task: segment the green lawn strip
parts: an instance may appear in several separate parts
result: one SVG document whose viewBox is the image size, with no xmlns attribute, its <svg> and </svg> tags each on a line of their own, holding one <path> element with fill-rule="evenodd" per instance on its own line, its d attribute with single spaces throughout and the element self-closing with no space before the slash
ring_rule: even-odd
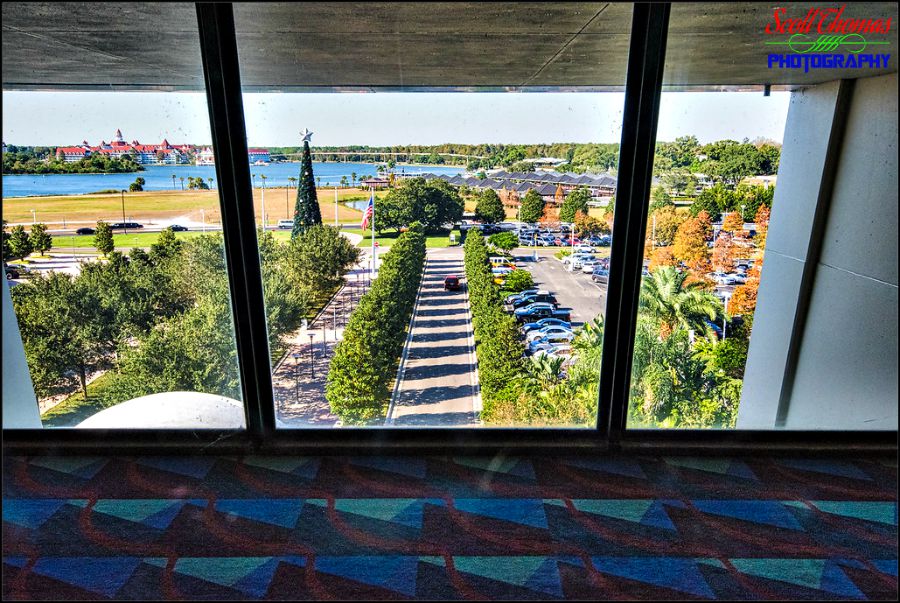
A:
<svg viewBox="0 0 900 603">
<path fill-rule="evenodd" d="M 426 235 L 426 248 L 441 248 L 450 247 L 449 232 L 445 232 L 440 234 L 432 234 Z M 391 246 L 400 234 L 399 230 L 387 232 L 377 233 L 375 239 L 379 246 Z M 357 246 L 361 248 L 367 248 L 371 246 L 371 231 L 367 229 L 364 233 L 360 228 L 343 228 L 342 232 L 361 235 L 365 238 Z M 452 231 L 456 236 L 457 244 L 460 239 L 460 234 L 457 229 Z"/>
<path fill-rule="evenodd" d="M 74 426 L 103 409 L 102 400 L 102 393 L 114 376 L 114 371 L 109 371 L 99 377 L 88 385 L 88 399 L 84 400 L 81 390 L 77 391 L 61 402 L 41 415 L 43 427 L 69 427 Z M 138 428 L 141 426 L 127 426 Z"/>
<path fill-rule="evenodd" d="M 160 233 L 156 232 L 148 232 L 144 233 L 114 234 L 114 243 L 116 248 L 125 247 L 141 247 L 148 248 L 158 240 Z M 53 235 L 53 248 L 94 248 L 94 239 L 93 235 Z M 175 232 L 176 238 L 184 239 L 191 238 L 205 234 L 201 231 Z"/>
</svg>

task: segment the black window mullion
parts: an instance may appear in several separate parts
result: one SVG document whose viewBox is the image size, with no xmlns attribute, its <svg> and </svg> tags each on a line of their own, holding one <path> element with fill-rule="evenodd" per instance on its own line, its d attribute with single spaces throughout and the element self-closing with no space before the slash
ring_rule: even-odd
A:
<svg viewBox="0 0 900 603">
<path fill-rule="evenodd" d="M 217 178 L 219 183 L 226 262 L 229 279 L 241 383 L 247 430 L 258 442 L 267 438 L 275 431 L 275 415 L 264 300 L 256 230 L 234 19 L 231 5 L 227 3 L 196 3 L 203 66 Z"/>
<path fill-rule="evenodd" d="M 668 3 L 639 4 L 634 6 L 620 152 L 605 324 L 605 329 L 599 391 L 598 429 L 605 434 L 612 445 L 618 443 L 625 428 L 630 388 L 631 366 L 641 281 L 640 274 L 643 261 L 646 220 L 651 183 L 670 7 Z"/>
</svg>

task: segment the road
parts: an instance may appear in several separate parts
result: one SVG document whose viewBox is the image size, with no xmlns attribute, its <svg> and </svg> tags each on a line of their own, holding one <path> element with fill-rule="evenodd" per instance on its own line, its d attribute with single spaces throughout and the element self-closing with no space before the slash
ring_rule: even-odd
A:
<svg viewBox="0 0 900 603">
<path fill-rule="evenodd" d="M 467 291 L 445 291 L 443 285 L 444 278 L 449 275 L 464 276 L 463 252 L 460 247 L 428 250 L 426 267 L 412 320 L 412 325 L 401 360 L 399 375 L 386 421 L 386 426 L 409 427 L 419 426 L 440 427 L 478 426 L 481 406 L 477 380 L 474 340 Z"/>
</svg>

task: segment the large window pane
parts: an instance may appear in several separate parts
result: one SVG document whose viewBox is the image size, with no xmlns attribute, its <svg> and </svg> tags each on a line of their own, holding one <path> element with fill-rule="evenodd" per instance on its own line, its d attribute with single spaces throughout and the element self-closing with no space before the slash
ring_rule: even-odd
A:
<svg viewBox="0 0 900 603">
<path fill-rule="evenodd" d="M 475 12 L 465 5 L 382 5 L 362 14 L 349 7 L 268 3 L 234 6 L 265 290 L 277 416 L 280 427 L 595 427 L 609 257 L 631 14 L 631 5 L 481 5 Z M 371 198 L 374 215 L 366 217 Z"/>
<path fill-rule="evenodd" d="M 215 169 L 199 160 L 211 141 L 194 4 L 71 4 L 64 10 L 45 11 L 40 4 L 4 4 L 3 179 L 4 260 L 9 291 L 3 305 L 12 304 L 15 320 L 4 311 L 4 331 L 19 329 L 28 370 L 11 374 L 4 362 L 4 381 L 13 380 L 26 392 L 31 377 L 41 422 L 5 427 L 190 428 L 243 428 L 244 419 Z M 3 399 L 4 406 L 35 403 L 19 395 Z M 146 38 L 150 22 L 155 35 Z"/>
</svg>

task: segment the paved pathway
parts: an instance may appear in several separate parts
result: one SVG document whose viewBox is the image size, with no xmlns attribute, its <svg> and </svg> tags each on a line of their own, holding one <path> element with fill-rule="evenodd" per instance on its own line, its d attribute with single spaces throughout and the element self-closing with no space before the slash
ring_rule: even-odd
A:
<svg viewBox="0 0 900 603">
<path fill-rule="evenodd" d="M 478 392 L 474 342 L 468 299 L 466 291 L 444 291 L 443 280 L 448 275 L 464 276 L 463 253 L 461 247 L 429 250 L 426 268 L 413 316 L 412 326 L 401 361 L 400 378 L 396 386 L 386 422 L 387 426 L 479 426 L 480 397 Z"/>
<path fill-rule="evenodd" d="M 345 276 L 345 285 L 312 323 L 305 329 L 298 330 L 288 341 L 289 349 L 273 372 L 273 385 L 276 408 L 276 419 L 279 427 L 326 427 L 339 425 L 339 418 L 330 412 L 330 406 L 325 397 L 325 388 L 327 372 L 337 341 L 341 340 L 350 314 L 369 286 L 369 251 L 364 249 L 359 264 Z"/>
</svg>

